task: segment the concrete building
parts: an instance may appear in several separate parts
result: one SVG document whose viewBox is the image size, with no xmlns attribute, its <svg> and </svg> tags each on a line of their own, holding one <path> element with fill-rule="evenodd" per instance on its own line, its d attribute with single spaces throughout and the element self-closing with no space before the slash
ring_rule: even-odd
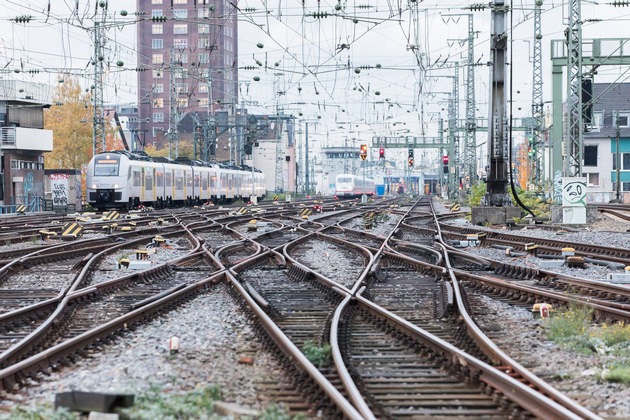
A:
<svg viewBox="0 0 630 420">
<path fill-rule="evenodd" d="M 145 144 L 155 144 L 159 148 L 172 146 L 175 139 L 194 141 L 196 131 L 212 137 L 211 153 L 219 160 L 229 160 L 229 154 L 223 144 L 228 142 L 236 125 L 235 117 L 238 101 L 238 38 L 237 11 L 234 5 L 224 0 L 213 2 L 206 0 L 137 0 L 137 10 L 148 18 L 137 23 L 138 61 L 138 116 L 133 127 L 137 133 L 143 133 Z M 218 137 L 216 148 L 214 141 Z"/>
<path fill-rule="evenodd" d="M 607 83 L 594 83 L 593 88 L 593 118 L 588 130 L 583 137 L 583 174 L 587 179 L 587 201 L 594 203 L 607 203 L 612 199 L 616 198 L 618 175 L 620 180 L 619 188 L 620 198 L 623 202 L 630 203 L 630 83 L 611 84 Z M 618 171 L 616 161 L 618 157 L 620 165 Z"/>
<path fill-rule="evenodd" d="M 53 134 L 51 130 L 44 130 L 44 108 L 51 106 L 51 87 L 47 85 L 13 80 L 0 80 L 0 213 L 10 213 L 15 211 L 16 205 L 23 204 L 29 206 L 30 210 L 38 209 L 44 196 L 45 189 L 44 174 L 44 158 L 43 153 L 52 151 L 53 143 Z"/>
</svg>

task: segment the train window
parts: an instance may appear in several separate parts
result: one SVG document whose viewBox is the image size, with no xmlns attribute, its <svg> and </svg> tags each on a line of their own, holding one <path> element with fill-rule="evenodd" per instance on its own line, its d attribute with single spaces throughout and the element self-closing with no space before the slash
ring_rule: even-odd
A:
<svg viewBox="0 0 630 420">
<path fill-rule="evenodd" d="M 164 185 L 164 174 L 161 172 L 156 172 L 156 187 L 163 187 Z"/>
<path fill-rule="evenodd" d="M 198 175 L 197 174 L 194 178 L 194 185 L 197 189 L 200 185 L 200 176 Z"/>
<path fill-rule="evenodd" d="M 184 185 L 183 177 L 179 176 L 176 176 L 175 179 L 175 189 L 178 190 L 183 190 L 183 183 Z"/>
<path fill-rule="evenodd" d="M 97 159 L 94 166 L 94 176 L 119 176 L 119 161 L 112 159 Z"/>
<path fill-rule="evenodd" d="M 166 174 L 165 172 L 165 186 L 168 187 L 172 187 L 172 174 L 167 172 Z"/>
<path fill-rule="evenodd" d="M 217 187 L 217 177 L 215 176 L 211 176 L 210 179 L 210 188 L 212 189 L 216 189 Z"/>
<path fill-rule="evenodd" d="M 207 174 L 203 174 L 206 175 L 202 177 L 202 189 L 205 190 L 208 188 L 208 181 Z"/>
<path fill-rule="evenodd" d="M 352 178 L 348 177 L 341 177 L 336 180 L 340 183 L 350 183 L 352 182 Z"/>
<path fill-rule="evenodd" d="M 192 188 L 193 181 L 192 176 L 191 174 L 187 173 L 185 174 L 186 178 L 186 184 L 187 188 Z"/>
<path fill-rule="evenodd" d="M 153 180 L 151 175 L 146 175 L 145 186 L 146 186 L 146 190 L 152 190 L 153 188 Z"/>
<path fill-rule="evenodd" d="M 141 186 L 141 175 L 140 171 L 133 171 L 133 185 L 134 187 L 138 187 Z"/>
</svg>

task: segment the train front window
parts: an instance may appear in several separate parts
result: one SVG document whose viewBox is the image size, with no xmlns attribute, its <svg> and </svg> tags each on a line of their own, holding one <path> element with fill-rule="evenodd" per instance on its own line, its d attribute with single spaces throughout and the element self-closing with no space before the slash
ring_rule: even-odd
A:
<svg viewBox="0 0 630 420">
<path fill-rule="evenodd" d="M 94 176 L 119 176 L 119 160 L 113 159 L 97 159 L 95 163 L 94 170 Z"/>
<path fill-rule="evenodd" d="M 348 177 L 340 177 L 338 180 L 339 183 L 350 183 L 352 182 L 352 178 Z"/>
</svg>

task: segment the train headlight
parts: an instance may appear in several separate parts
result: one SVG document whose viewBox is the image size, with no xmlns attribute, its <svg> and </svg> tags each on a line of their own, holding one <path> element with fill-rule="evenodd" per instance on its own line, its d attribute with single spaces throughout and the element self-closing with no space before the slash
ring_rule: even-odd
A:
<svg viewBox="0 0 630 420">
<path fill-rule="evenodd" d="M 119 186 L 118 184 L 114 184 L 114 188 L 116 189 L 120 187 Z"/>
<path fill-rule="evenodd" d="M 93 189 L 97 189 L 97 184 L 93 184 L 92 187 Z"/>
</svg>

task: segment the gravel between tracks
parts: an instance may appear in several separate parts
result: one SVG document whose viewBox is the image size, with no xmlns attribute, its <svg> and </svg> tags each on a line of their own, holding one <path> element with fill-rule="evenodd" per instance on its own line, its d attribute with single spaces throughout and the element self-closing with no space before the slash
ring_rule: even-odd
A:
<svg viewBox="0 0 630 420">
<path fill-rule="evenodd" d="M 584 355 L 558 345 L 546 339 L 542 320 L 534 319 L 529 310 L 507 304 L 485 296 L 479 296 L 488 308 L 488 314 L 477 318 L 482 329 L 492 336 L 494 341 L 504 350 L 525 366 L 579 403 L 605 418 L 630 418 L 630 387 L 626 384 L 610 383 L 601 379 L 602 370 L 617 361 L 615 357 L 608 355 Z M 623 248 L 630 248 L 630 223 L 600 214 L 596 222 L 578 232 L 569 232 L 561 237 L 552 231 L 539 230 L 534 227 L 509 232 L 529 236 L 564 240 L 569 247 L 572 242 L 581 242 Z M 589 265 L 586 269 L 562 267 L 547 270 L 579 277 L 603 281 L 611 271 L 605 267 Z M 466 250 L 476 254 L 499 260 L 506 258 L 504 251 L 491 248 L 470 248 Z M 528 256 L 524 257 L 511 258 L 511 263 L 537 266 L 542 259 Z M 469 224 L 465 219 L 458 219 L 452 223 Z M 487 229 L 504 232 L 506 229 Z"/>
<path fill-rule="evenodd" d="M 53 404 L 55 393 L 73 390 L 90 391 L 139 393 L 155 385 L 167 392 L 175 394 L 214 384 L 220 385 L 224 401 L 255 409 L 264 408 L 269 402 L 257 392 L 256 383 L 262 380 L 280 382 L 281 370 L 269 353 L 256 347 L 257 340 L 240 308 L 227 295 L 225 286 L 221 285 L 202 295 L 162 317 L 121 336 L 112 345 L 90 351 L 90 356 L 43 379 L 40 384 L 9 393 L 0 393 L 0 418 L 9 418 L 7 411 L 16 406 Z M 168 341 L 173 336 L 179 337 L 181 341 L 179 354 L 174 355 L 169 354 Z M 239 364 L 240 357 L 254 355 L 254 365 Z"/>
</svg>

